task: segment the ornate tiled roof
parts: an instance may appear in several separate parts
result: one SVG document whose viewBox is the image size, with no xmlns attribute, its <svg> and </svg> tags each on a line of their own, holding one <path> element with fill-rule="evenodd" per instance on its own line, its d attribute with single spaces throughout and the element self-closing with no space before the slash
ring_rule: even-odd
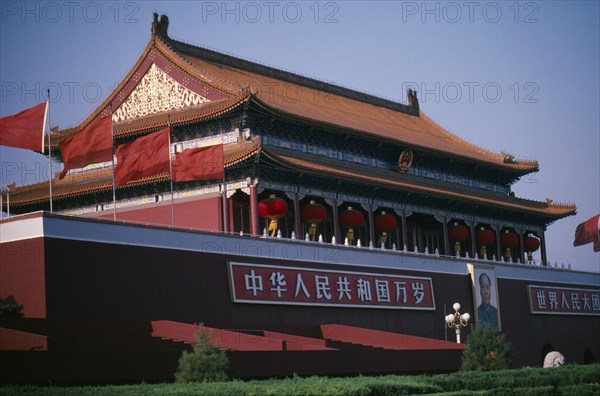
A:
<svg viewBox="0 0 600 396">
<path fill-rule="evenodd" d="M 337 129 L 345 129 L 352 133 L 390 142 L 471 162 L 483 163 L 489 166 L 520 173 L 526 173 L 538 170 L 538 163 L 534 161 L 520 161 L 509 155 L 502 153 L 494 153 L 472 144 L 447 131 L 422 113 L 417 114 L 408 106 L 386 100 L 268 67 L 176 41 L 170 40 L 169 45 L 177 55 L 182 56 L 201 74 L 213 76 L 213 81 L 226 81 L 241 88 L 248 87 L 255 93 L 254 99 L 266 109 L 288 117 Z"/>
<path fill-rule="evenodd" d="M 413 107 L 255 63 L 171 39 L 166 34 L 166 29 L 155 34 L 132 69 L 109 97 L 77 127 L 58 132 L 52 139 L 52 145 L 55 149 L 59 142 L 84 127 L 100 114 L 108 114 L 110 108 L 116 109 L 124 99 L 122 92 L 137 81 L 136 77 L 148 57 L 160 55 L 165 58 L 170 66 L 193 77 L 207 86 L 222 93 L 225 98 L 215 103 L 203 104 L 182 113 L 189 116 L 180 118 L 180 122 L 193 122 L 232 106 L 253 93 L 253 100 L 267 110 L 282 116 L 349 132 L 421 150 L 522 174 L 538 170 L 538 163 L 534 161 L 522 161 L 504 153 L 494 153 L 472 144 L 444 129 L 424 114 Z M 121 125 L 115 124 L 116 136 L 163 124 L 167 114 L 148 117 L 146 125 L 135 122 Z"/>
</svg>

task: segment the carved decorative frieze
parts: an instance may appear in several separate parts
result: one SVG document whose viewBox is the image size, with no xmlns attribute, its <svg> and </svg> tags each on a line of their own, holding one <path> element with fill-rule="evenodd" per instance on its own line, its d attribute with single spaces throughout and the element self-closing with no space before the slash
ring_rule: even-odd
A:
<svg viewBox="0 0 600 396">
<path fill-rule="evenodd" d="M 146 116 L 161 112 L 169 111 L 210 102 L 210 100 L 194 92 L 183 86 L 154 64 L 152 64 L 146 73 L 128 97 L 113 114 L 113 122 L 117 122 Z"/>
</svg>

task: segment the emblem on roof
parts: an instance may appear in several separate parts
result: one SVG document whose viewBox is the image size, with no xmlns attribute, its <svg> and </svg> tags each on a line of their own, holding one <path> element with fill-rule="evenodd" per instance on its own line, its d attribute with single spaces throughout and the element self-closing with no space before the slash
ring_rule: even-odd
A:
<svg viewBox="0 0 600 396">
<path fill-rule="evenodd" d="M 113 122 L 117 122 L 141 117 L 151 115 L 157 113 L 169 111 L 210 102 L 210 100 L 198 94 L 183 86 L 153 63 L 146 73 L 124 102 L 118 108 L 113 114 Z"/>
<path fill-rule="evenodd" d="M 398 162 L 398 172 L 401 173 L 406 173 L 409 169 L 411 167 L 413 160 L 413 151 L 408 149 L 403 151 L 400 155 Z"/>
</svg>

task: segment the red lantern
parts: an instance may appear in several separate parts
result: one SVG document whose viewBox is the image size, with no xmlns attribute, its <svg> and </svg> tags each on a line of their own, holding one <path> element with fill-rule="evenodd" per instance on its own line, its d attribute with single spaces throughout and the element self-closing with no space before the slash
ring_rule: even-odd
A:
<svg viewBox="0 0 600 396">
<path fill-rule="evenodd" d="M 501 234 L 501 242 L 502 246 L 508 249 L 518 247 L 519 243 L 519 239 L 518 235 L 508 230 Z"/>
<path fill-rule="evenodd" d="M 483 228 L 482 228 L 476 232 L 476 242 L 478 246 L 483 246 L 492 244 L 495 240 L 493 231 Z"/>
<path fill-rule="evenodd" d="M 527 258 L 529 262 L 533 261 L 533 252 L 538 250 L 540 246 L 540 240 L 532 235 L 528 235 L 528 236 L 524 238 L 524 249 L 526 253 L 527 251 Z"/>
<path fill-rule="evenodd" d="M 288 210 L 288 205 L 286 201 L 280 198 L 278 198 L 273 194 L 267 199 L 262 200 L 258 204 L 258 212 L 260 216 L 264 218 L 275 219 L 279 218 L 287 214 Z"/>
<path fill-rule="evenodd" d="M 301 209 L 301 219 L 303 223 L 317 224 L 326 219 L 327 213 L 325 206 L 319 204 L 312 200 L 311 200 L 309 204 L 304 205 Z"/>
<path fill-rule="evenodd" d="M 504 257 L 506 261 L 510 261 L 512 254 L 511 249 L 518 247 L 519 243 L 519 239 L 518 235 L 505 229 L 505 232 L 501 234 L 501 244 L 505 250 Z"/>
<path fill-rule="evenodd" d="M 353 228 L 362 226 L 364 223 L 364 216 L 361 211 L 356 210 L 349 206 L 348 209 L 341 212 L 340 215 L 340 226 L 343 228 Z"/>
<path fill-rule="evenodd" d="M 451 241 L 455 242 L 455 254 L 459 255 L 461 248 L 461 242 L 465 242 L 468 237 L 468 230 L 466 226 L 458 224 L 459 223 L 456 223 L 448 228 L 448 235 Z"/>
<path fill-rule="evenodd" d="M 476 233 L 476 242 L 480 249 L 480 257 L 486 259 L 487 257 L 487 245 L 491 245 L 495 240 L 494 236 L 494 232 L 483 227 L 481 227 Z"/>
<path fill-rule="evenodd" d="M 309 236 L 312 241 L 316 240 L 317 230 L 317 224 L 322 222 L 326 218 L 327 214 L 326 208 L 322 205 L 317 203 L 312 199 L 309 204 L 303 206 L 301 210 L 301 220 L 305 223 L 309 223 L 310 225 L 308 232 Z"/>
<path fill-rule="evenodd" d="M 376 230 L 382 232 L 388 232 L 392 231 L 396 229 L 398 225 L 396 217 L 390 214 L 388 214 L 384 211 L 382 211 L 381 214 L 374 216 L 374 225 Z"/>
<path fill-rule="evenodd" d="M 466 226 L 455 223 L 454 225 L 450 226 L 448 230 L 448 234 L 450 238 L 453 242 L 459 242 L 457 243 L 464 242 L 468 237 L 468 230 Z"/>
<path fill-rule="evenodd" d="M 277 232 L 278 226 L 277 219 L 281 217 L 286 215 L 288 211 L 288 206 L 286 201 L 280 198 L 278 198 L 273 194 L 271 194 L 268 199 L 264 199 L 258 203 L 258 212 L 261 217 L 270 219 L 268 229 L 270 236 L 275 236 Z"/>
<path fill-rule="evenodd" d="M 347 229 L 347 233 L 346 238 L 349 244 L 353 244 L 354 240 L 354 228 L 362 226 L 364 223 L 364 216 L 361 211 L 356 210 L 349 206 L 348 209 L 341 212 L 339 220 L 340 226 L 345 229 Z"/>
<path fill-rule="evenodd" d="M 540 246 L 540 240 L 537 238 L 533 236 L 529 235 L 524 240 L 524 250 L 527 252 L 533 252 L 538 250 Z"/>
</svg>

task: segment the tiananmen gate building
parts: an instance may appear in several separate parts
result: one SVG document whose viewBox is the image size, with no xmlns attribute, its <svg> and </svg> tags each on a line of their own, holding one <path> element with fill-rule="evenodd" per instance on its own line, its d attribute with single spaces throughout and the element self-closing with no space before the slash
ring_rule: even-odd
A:
<svg viewBox="0 0 600 396">
<path fill-rule="evenodd" d="M 538 163 L 484 150 L 445 130 L 421 112 L 416 92 L 409 90 L 405 105 L 174 40 L 168 36 L 168 18 L 155 14 L 150 41 L 133 67 L 106 100 L 76 128 L 56 130 L 45 144 L 45 154 L 62 161 L 61 144 L 103 117 L 112 117 L 112 147 L 116 149 L 167 127 L 169 161 L 182 161 L 191 150 L 222 145 L 220 157 L 197 157 L 190 171 L 197 179 L 172 182 L 172 173 L 161 171 L 113 187 L 113 160 L 72 169 L 52 181 L 52 214 L 48 182 L 12 188 L 3 194 L 2 209 L 11 215 L 1 221 L 0 300 L 23 305 L 24 318 L 0 318 L 1 382 L 95 382 L 162 381 L 171 379 L 179 357 L 201 322 L 211 330 L 241 378 L 320 374 L 325 375 L 449 371 L 458 369 L 464 344 L 456 344 L 454 330 L 443 321 L 456 301 L 473 318 L 462 330 L 463 342 L 473 323 L 489 322 L 500 329 L 513 345 L 514 366 L 540 365 L 547 351 L 558 350 L 568 362 L 589 363 L 600 357 L 600 275 L 548 266 L 544 234 L 549 224 L 576 213 L 575 205 L 515 197 L 510 188 L 519 178 L 538 170 Z M 489 297 L 480 290 L 486 277 Z"/>
</svg>

